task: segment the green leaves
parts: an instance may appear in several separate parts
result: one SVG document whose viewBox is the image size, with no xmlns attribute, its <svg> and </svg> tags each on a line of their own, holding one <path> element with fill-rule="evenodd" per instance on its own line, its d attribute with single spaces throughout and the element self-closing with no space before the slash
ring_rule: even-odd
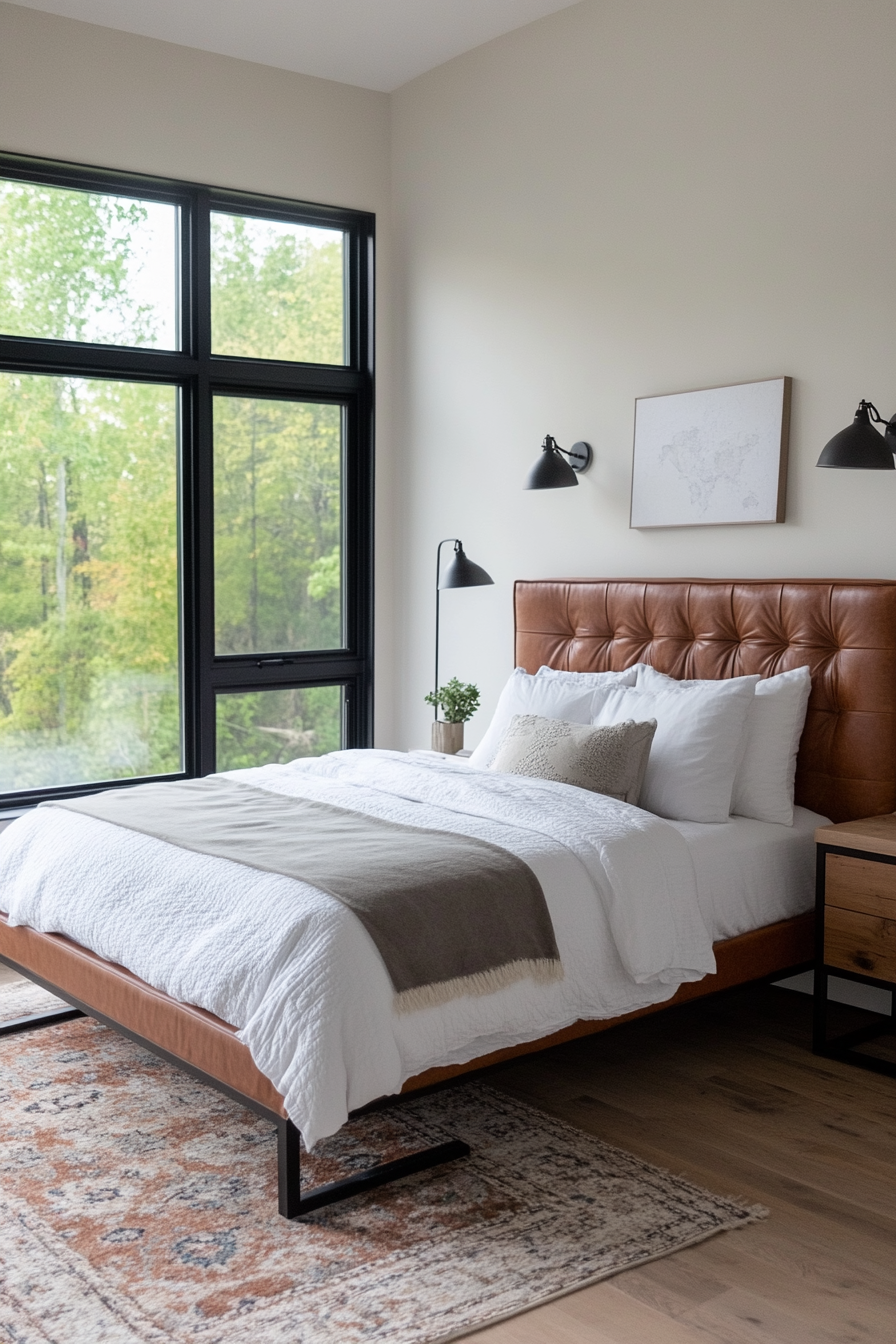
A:
<svg viewBox="0 0 896 1344">
<path fill-rule="evenodd" d="M 331 405 L 270 399 L 221 397 L 215 399 L 215 598 L 216 646 L 219 654 L 336 648 L 342 643 L 341 594 L 338 578 L 341 552 L 341 408 Z"/>
<path fill-rule="evenodd" d="M 222 355 L 335 364 L 344 364 L 344 264 L 342 235 L 334 231 L 220 213 L 212 213 L 212 314 L 213 350 Z"/>
<path fill-rule="evenodd" d="M 480 694 L 475 684 L 463 684 L 456 678 L 452 678 L 446 685 L 434 692 L 428 693 L 425 697 L 425 702 L 434 707 L 441 707 L 446 721 L 452 723 L 467 722 L 479 708 Z"/>
<path fill-rule="evenodd" d="M 29 183 L 0 181 L 0 331 L 7 334 L 63 340 L 98 340 L 124 344 L 153 344 L 155 336 L 153 306 L 139 301 L 134 292 L 131 273 L 139 236 L 148 218 L 147 206 L 140 201 Z M 172 272 L 170 283 L 172 300 L 175 279 Z"/>
<path fill-rule="evenodd" d="M 178 581 L 177 388 L 139 382 L 0 372 L 0 791 L 176 771 L 181 768 L 180 621 Z M 341 648 L 343 640 L 342 597 L 343 470 L 342 407 L 334 403 L 223 395 L 215 400 L 215 610 L 219 652 Z M 0 179 L 0 332 L 34 338 L 175 348 L 176 208 L 164 203 Z M 344 364 L 344 253 L 342 232 L 216 212 L 213 216 L 213 333 L 218 354 Z M 342 687 L 328 686 L 221 698 L 221 761 L 248 765 L 336 748 L 342 728 Z"/>
<path fill-rule="evenodd" d="M 175 389 L 152 385 L 31 375 L 0 374 L 0 788 L 11 789 L 177 770 L 180 766 Z"/>
</svg>

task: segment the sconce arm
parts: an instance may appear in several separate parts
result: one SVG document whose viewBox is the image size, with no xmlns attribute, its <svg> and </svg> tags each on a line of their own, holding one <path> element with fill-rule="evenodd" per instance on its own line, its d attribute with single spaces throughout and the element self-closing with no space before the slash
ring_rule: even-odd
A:
<svg viewBox="0 0 896 1344">
<path fill-rule="evenodd" d="M 580 472 L 587 470 L 591 463 L 593 456 L 593 452 L 590 445 L 584 441 L 580 441 L 574 444 L 571 450 L 564 450 L 551 435 L 546 435 L 542 447 L 543 451 L 556 451 L 566 456 L 575 471 Z"/>
</svg>

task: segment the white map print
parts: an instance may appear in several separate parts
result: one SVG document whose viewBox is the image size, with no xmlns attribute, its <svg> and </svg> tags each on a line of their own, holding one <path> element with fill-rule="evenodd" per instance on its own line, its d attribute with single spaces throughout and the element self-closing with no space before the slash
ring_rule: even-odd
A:
<svg viewBox="0 0 896 1344">
<path fill-rule="evenodd" d="M 747 511 L 758 508 L 759 501 L 755 493 L 744 480 L 752 450 L 759 442 L 759 434 L 747 435 L 743 434 L 732 440 L 724 440 L 715 448 L 704 445 L 699 428 L 695 426 L 673 435 L 672 442 L 663 446 L 660 453 L 660 461 L 671 463 L 687 484 L 691 501 L 703 516 L 707 513 L 717 488 L 743 489 L 742 507 Z"/>
<path fill-rule="evenodd" d="M 631 524 L 632 528 L 776 521 L 782 441 L 782 421 L 789 381 L 782 378 L 690 393 L 637 399 L 636 405 Z"/>
</svg>

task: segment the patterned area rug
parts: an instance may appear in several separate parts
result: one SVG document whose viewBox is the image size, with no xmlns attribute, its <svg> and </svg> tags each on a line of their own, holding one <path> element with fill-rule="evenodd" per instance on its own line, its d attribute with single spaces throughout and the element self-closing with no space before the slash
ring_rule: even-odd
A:
<svg viewBox="0 0 896 1344">
<path fill-rule="evenodd" d="M 468 1084 L 356 1119 L 307 1159 L 305 1170 L 314 1184 L 453 1136 L 471 1144 L 472 1157 L 288 1223 L 276 1213 L 276 1144 L 272 1126 L 93 1021 L 80 1020 L 0 1040 L 0 1338 L 37 1344 L 340 1344 L 429 1344 L 454 1338 L 625 1269 L 762 1217 L 765 1211 L 717 1197 L 480 1084 Z M 50 999 L 42 990 L 0 985 L 0 1021 L 40 1010 Z"/>
</svg>

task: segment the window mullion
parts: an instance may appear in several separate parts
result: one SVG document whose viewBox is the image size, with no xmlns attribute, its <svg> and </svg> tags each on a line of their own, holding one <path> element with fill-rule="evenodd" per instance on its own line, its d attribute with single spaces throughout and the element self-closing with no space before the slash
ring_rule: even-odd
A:
<svg viewBox="0 0 896 1344">
<path fill-rule="evenodd" d="M 196 594 L 195 639 L 198 654 L 196 683 L 194 689 L 197 752 L 195 772 L 204 775 L 214 770 L 215 696 L 211 674 L 214 661 L 214 576 L 212 396 L 210 376 L 211 354 L 211 263 L 209 233 L 209 192 L 200 190 L 196 194 L 194 209 L 192 312 L 192 337 L 198 365 L 195 396 L 196 453 L 195 462 L 197 507 L 195 517 L 196 532 L 194 590 Z"/>
</svg>

